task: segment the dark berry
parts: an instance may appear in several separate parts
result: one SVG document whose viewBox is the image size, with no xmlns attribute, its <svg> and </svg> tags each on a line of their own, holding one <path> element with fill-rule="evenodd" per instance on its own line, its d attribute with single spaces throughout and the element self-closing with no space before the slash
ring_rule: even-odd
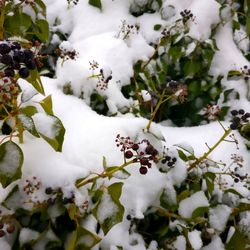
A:
<svg viewBox="0 0 250 250">
<path fill-rule="evenodd" d="M 135 144 L 132 145 L 132 149 L 135 151 L 137 151 L 139 149 L 139 145 L 135 143 Z"/>
<path fill-rule="evenodd" d="M 244 115 L 246 119 L 249 118 L 250 118 L 250 113 L 246 112 L 248 113 L 244 113 L 246 114 Z"/>
<path fill-rule="evenodd" d="M 232 130 L 236 130 L 238 127 L 239 126 L 235 123 L 232 123 L 230 126 L 231 131 Z"/>
<path fill-rule="evenodd" d="M 28 68 L 24 67 L 19 70 L 19 75 L 23 78 L 27 78 L 29 76 L 29 72 Z"/>
<path fill-rule="evenodd" d="M 152 167 L 152 163 L 148 162 L 147 167 L 150 168 Z"/>
<path fill-rule="evenodd" d="M 3 56 L 2 54 L 1 62 L 6 65 L 10 65 L 14 62 L 13 61 L 12 57 L 8 54 L 4 54 Z"/>
<path fill-rule="evenodd" d="M 13 57 L 14 61 L 15 61 L 20 63 L 25 61 L 25 56 L 23 51 L 15 51 Z"/>
<path fill-rule="evenodd" d="M 129 213 L 126 218 L 128 218 L 126 219 L 130 221 L 132 218 L 132 217 Z"/>
<path fill-rule="evenodd" d="M 171 159 L 171 157 L 169 156 L 167 156 L 165 157 L 166 161 L 170 161 Z"/>
<path fill-rule="evenodd" d="M 236 177 L 234 180 L 235 183 L 238 183 L 239 181 L 238 177 L 237 179 Z"/>
<path fill-rule="evenodd" d="M 4 55 L 2 54 L 8 54 L 11 50 L 11 48 L 9 47 L 10 46 L 4 43 L 1 43 L 0 46 L 0 54 Z"/>
<path fill-rule="evenodd" d="M 0 237 L 6 236 L 4 235 L 6 234 L 4 230 L 0 230 Z"/>
<path fill-rule="evenodd" d="M 164 164 L 168 161 L 164 158 L 161 162 L 163 163 L 161 164 Z"/>
<path fill-rule="evenodd" d="M 126 151 L 124 155 L 125 155 L 125 158 L 129 159 L 133 157 L 133 155 L 132 151 L 128 150 L 129 151 Z"/>
<path fill-rule="evenodd" d="M 172 159 L 173 162 L 176 162 L 177 160 L 174 156 Z"/>
<path fill-rule="evenodd" d="M 239 114 L 243 115 L 245 112 L 243 109 L 240 109 L 239 112 Z"/>
<path fill-rule="evenodd" d="M 28 69 L 30 70 L 34 70 L 36 68 L 36 64 L 34 60 L 28 60 L 25 64 Z"/>
<path fill-rule="evenodd" d="M 14 77 L 15 73 L 13 69 L 11 68 L 6 68 L 4 71 L 5 76 L 8 77 Z"/>
<path fill-rule="evenodd" d="M 234 123 L 239 124 L 241 119 L 238 117 L 234 117 L 233 120 Z"/>
<path fill-rule="evenodd" d="M 147 174 L 148 170 L 147 167 L 141 166 L 139 170 L 140 174 L 144 175 Z"/>
<path fill-rule="evenodd" d="M 140 159 L 140 163 L 143 165 L 148 165 L 149 161 L 147 157 L 143 157 L 141 158 Z"/>
<path fill-rule="evenodd" d="M 245 64 L 243 68 L 245 69 L 248 69 L 248 66 L 246 65 Z"/>
<path fill-rule="evenodd" d="M 238 115 L 238 111 L 237 110 L 233 110 L 232 109 L 231 114 L 234 116 Z"/>
<path fill-rule="evenodd" d="M 47 201 L 48 205 L 54 205 L 55 203 L 55 199 L 51 198 L 50 197 Z"/>
<path fill-rule="evenodd" d="M 63 204 L 65 204 L 65 205 L 69 203 L 70 203 L 70 199 L 66 197 L 64 197 L 63 200 Z"/>
<path fill-rule="evenodd" d="M 23 52 L 26 59 L 31 60 L 29 59 L 33 59 L 34 55 L 32 51 L 27 49 L 26 48 Z"/>
<path fill-rule="evenodd" d="M 45 190 L 45 193 L 48 195 L 52 194 L 53 190 L 51 187 L 47 187 Z"/>
<path fill-rule="evenodd" d="M 15 226 L 13 225 L 9 225 L 6 230 L 9 234 L 13 233 L 15 230 Z"/>
<path fill-rule="evenodd" d="M 145 150 L 146 154 L 151 154 L 151 156 L 154 150 L 154 147 L 152 145 L 148 145 Z"/>
<path fill-rule="evenodd" d="M 171 167 L 175 164 L 171 161 L 170 161 L 166 164 L 170 167 Z"/>
<path fill-rule="evenodd" d="M 20 50 L 21 49 L 21 45 L 17 42 L 13 42 L 11 46 L 11 49 L 14 50 Z"/>
<path fill-rule="evenodd" d="M 19 70 L 21 67 L 19 63 L 15 61 L 14 61 L 12 65 L 12 68 L 15 70 Z"/>
</svg>

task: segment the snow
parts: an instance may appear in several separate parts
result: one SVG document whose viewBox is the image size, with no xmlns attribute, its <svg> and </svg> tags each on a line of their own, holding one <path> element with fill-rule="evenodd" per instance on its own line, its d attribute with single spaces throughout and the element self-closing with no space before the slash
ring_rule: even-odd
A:
<svg viewBox="0 0 250 250">
<path fill-rule="evenodd" d="M 189 197 L 181 201 L 179 205 L 179 214 L 184 217 L 187 218 L 193 217 L 192 216 L 192 212 L 193 214 L 194 210 L 200 207 L 205 207 L 209 206 L 208 200 L 207 199 L 203 191 L 200 191 L 193 194 Z"/>
<path fill-rule="evenodd" d="M 108 166 L 123 164 L 123 155 L 116 146 L 115 141 L 117 133 L 138 140 L 149 135 L 143 131 L 148 123 L 147 119 L 134 116 L 130 114 L 123 115 L 121 111 L 126 108 L 131 109 L 135 103 L 124 97 L 120 90 L 122 86 L 128 85 L 133 74 L 133 64 L 139 60 L 147 60 L 154 52 L 154 48 L 148 44 L 158 41 L 161 32 L 153 29 L 155 24 L 171 24 L 180 17 L 179 12 L 190 8 L 196 19 L 191 23 L 190 36 L 200 41 L 206 41 L 211 33 L 211 28 L 219 23 L 219 4 L 214 0 L 173 0 L 165 1 L 161 13 L 145 14 L 137 18 L 133 17 L 128 11 L 131 1 L 117 0 L 113 1 L 103 0 L 103 11 L 89 5 L 86 1 L 79 1 L 77 6 L 67 7 L 67 1 L 57 0 L 45 0 L 47 7 L 47 14 L 52 30 L 67 33 L 69 39 L 60 44 L 61 49 L 70 50 L 74 49 L 78 54 L 77 60 L 67 60 L 62 65 L 62 59 L 58 59 L 56 67 L 56 75 L 54 79 L 42 77 L 46 95 L 52 94 L 54 114 L 61 120 L 66 130 L 62 153 L 55 152 L 47 143 L 26 133 L 24 143 L 20 145 L 25 155 L 22 180 L 35 176 L 42 182 L 43 191 L 48 185 L 53 188 L 62 187 L 65 194 L 74 190 L 79 204 L 86 199 L 87 193 L 83 190 L 76 191 L 75 181 L 92 173 L 99 173 L 103 171 L 102 160 L 105 155 Z M 138 219 L 143 219 L 149 206 L 156 205 L 164 189 L 169 202 L 175 204 L 177 199 L 174 187 L 180 185 L 187 175 L 186 163 L 178 159 L 176 166 L 165 174 L 160 173 L 154 164 L 145 177 L 138 173 L 139 164 L 134 164 L 128 167 L 131 175 L 124 183 L 120 201 L 124 205 L 126 213 Z M 151 131 L 155 132 L 165 140 L 164 144 L 172 156 L 178 156 L 177 148 L 181 148 L 198 157 L 208 150 L 206 144 L 212 146 L 221 137 L 223 130 L 217 122 L 195 127 L 173 127 L 170 121 L 165 121 L 160 124 L 152 124 Z M 234 42 L 230 23 L 219 27 L 215 36 L 218 49 L 215 54 L 210 71 L 212 76 L 226 75 L 229 70 L 238 70 L 245 65 L 250 65 Z M 140 234 L 128 234 L 129 224 L 125 218 L 121 223 L 112 228 L 101 242 L 102 249 L 116 249 L 115 245 L 122 245 L 124 249 L 145 250 L 144 241 Z M 209 206 L 208 200 L 202 190 L 179 202 L 179 215 L 189 219 L 196 208 Z M 220 232 L 224 230 L 225 225 L 231 212 L 231 207 L 225 205 L 209 208 L 209 225 Z M 250 102 L 246 99 L 247 87 L 243 80 L 228 80 L 224 79 L 222 83 L 225 88 L 237 89 L 241 96 L 241 100 L 229 100 L 232 107 L 250 110 Z M 39 132 L 48 137 L 54 138 L 58 131 L 54 126 L 55 118 L 39 113 L 34 116 L 35 125 Z M 117 117 L 106 117 L 98 114 L 89 108 L 90 96 L 95 91 L 106 99 L 110 114 L 117 114 Z M 195 230 L 188 233 L 188 238 L 193 249 L 224 249 L 220 238 L 215 235 L 209 245 L 203 247 L 199 231 Z M 232 154 L 236 153 L 236 147 L 229 143 L 224 142 L 208 157 L 230 164 Z M 101 223 L 116 211 L 117 207 L 110 205 L 109 196 L 104 196 L 97 213 Z M 33 104 L 43 98 L 28 84 L 23 80 L 19 82 L 24 91 L 23 100 Z M 236 138 L 239 142 L 238 154 L 244 156 L 243 172 L 250 172 L 250 156 L 240 135 L 235 131 Z M 102 68 L 104 81 L 111 75 L 106 91 L 98 88 L 98 78 L 92 76 L 90 64 L 94 59 L 99 65 L 94 74 L 99 74 Z M 12 172 L 18 159 L 17 155 L 10 154 L 0 165 L 2 171 Z M 173 245 L 177 250 L 185 250 L 186 239 L 179 235 Z M 22 228 L 21 235 L 21 242 L 36 237 L 35 233 Z M 122 31 L 123 25 L 138 25 L 139 30 L 133 29 L 127 37 Z M 244 51 L 249 46 L 249 42 L 242 40 L 242 35 L 239 30 L 236 39 Z M 64 95 L 61 88 L 67 84 L 71 85 L 74 95 Z M 240 228 L 244 229 L 249 223 L 249 214 L 241 219 Z M 151 101 L 151 95 L 145 90 L 141 90 L 144 102 Z M 170 226 L 179 228 L 183 221 L 175 220 Z M 191 43 L 185 53 L 191 53 L 197 44 Z M 1 249 L 9 249 L 8 244 L 1 240 Z M 31 127 L 30 121 L 20 117 L 25 123 L 27 127 Z M 145 0 L 136 1 L 136 5 L 141 6 L 145 4 Z M 249 191 L 239 187 L 246 197 Z M 157 249 L 156 243 L 151 243 L 151 250 Z M 59 39 L 55 34 L 52 41 L 58 43 Z M 43 194 L 38 194 L 38 199 L 44 199 Z M 160 152 L 164 145 L 158 145 Z M 227 120 L 223 125 L 229 127 Z M 1 195 L 7 190 L 1 190 Z M 77 98 L 83 95 L 83 99 Z"/>
<path fill-rule="evenodd" d="M 215 235 L 217 236 L 213 236 L 212 239 L 211 243 L 210 243 L 204 247 L 203 246 L 202 250 L 224 250 L 225 248 L 219 236 Z"/>
<path fill-rule="evenodd" d="M 232 209 L 229 207 L 225 205 L 219 205 L 214 208 L 210 208 L 209 211 L 209 222 L 212 227 L 220 232 L 224 231 L 224 229 L 226 225 L 228 219 L 231 213 Z"/>
<path fill-rule="evenodd" d="M 194 250 L 199 250 L 202 246 L 203 244 L 200 236 L 201 234 L 201 232 L 197 230 L 193 230 L 195 231 L 188 232 L 188 239 L 191 245 Z"/>
</svg>

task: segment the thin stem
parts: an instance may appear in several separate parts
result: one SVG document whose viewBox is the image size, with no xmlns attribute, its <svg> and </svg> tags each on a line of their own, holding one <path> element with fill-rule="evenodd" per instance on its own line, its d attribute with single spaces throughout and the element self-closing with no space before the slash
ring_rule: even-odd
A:
<svg viewBox="0 0 250 250">
<path fill-rule="evenodd" d="M 151 124 L 155 117 L 155 116 L 163 102 L 167 101 L 167 100 L 171 99 L 172 96 L 168 96 L 164 101 L 165 94 L 165 90 L 164 90 L 161 95 L 159 100 L 152 114 L 148 123 L 146 127 L 146 130 L 149 131 Z"/>
<path fill-rule="evenodd" d="M 132 160 L 127 162 L 126 162 L 121 165 L 122 166 L 117 166 L 113 169 L 109 171 L 104 171 L 100 174 L 98 174 L 98 175 L 91 178 L 85 179 L 79 183 L 77 184 L 76 185 L 77 188 L 79 188 L 87 184 L 95 182 L 96 180 L 100 178 L 100 179 L 104 179 L 105 178 L 110 177 L 115 173 L 123 169 L 127 166 L 135 162 Z"/>
<path fill-rule="evenodd" d="M 4 39 L 4 27 L 5 11 L 5 0 L 3 0 L 0 6 L 1 7 L 0 16 L 0 41 Z"/>
<path fill-rule="evenodd" d="M 222 136 L 208 151 L 203 154 L 200 158 L 196 159 L 196 161 L 192 163 L 188 169 L 188 171 L 192 170 L 194 168 L 200 163 L 204 160 L 207 159 L 207 158 L 217 147 L 221 142 L 223 142 L 226 137 L 230 134 L 231 130 L 232 129 L 227 129 Z"/>
</svg>

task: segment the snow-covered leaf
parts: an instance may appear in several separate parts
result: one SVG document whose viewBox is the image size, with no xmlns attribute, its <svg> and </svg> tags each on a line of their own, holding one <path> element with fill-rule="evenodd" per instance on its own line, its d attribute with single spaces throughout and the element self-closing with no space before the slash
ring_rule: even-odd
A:
<svg viewBox="0 0 250 250">
<path fill-rule="evenodd" d="M 122 221 L 124 212 L 124 208 L 119 201 L 121 194 L 123 183 L 114 183 L 108 187 L 108 193 L 104 192 L 96 205 L 93 209 L 93 213 L 97 220 L 100 224 L 104 234 L 107 234 L 108 232 L 113 226 Z"/>
<path fill-rule="evenodd" d="M 15 143 L 11 141 L 9 141 L 0 145 L 0 181 L 4 188 L 5 187 L 9 185 L 9 184 L 18 179 L 21 177 L 21 169 L 23 162 L 23 153 L 20 147 Z"/>
</svg>

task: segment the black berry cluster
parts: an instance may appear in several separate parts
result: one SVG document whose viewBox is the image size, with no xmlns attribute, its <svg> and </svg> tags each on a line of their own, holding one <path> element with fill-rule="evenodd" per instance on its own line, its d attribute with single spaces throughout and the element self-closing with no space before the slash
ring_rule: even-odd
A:
<svg viewBox="0 0 250 250">
<path fill-rule="evenodd" d="M 185 9 L 185 10 L 180 12 L 180 14 L 182 17 L 183 23 L 185 23 L 190 20 L 193 20 L 194 15 L 192 14 L 190 10 Z"/>
<path fill-rule="evenodd" d="M 140 142 L 135 142 L 129 137 L 125 137 L 121 136 L 118 134 L 116 138 L 116 144 L 118 148 L 119 146 L 122 153 L 123 151 L 125 159 L 133 159 L 134 163 L 135 162 L 141 163 L 140 164 L 139 172 L 144 175 L 148 172 L 148 168 L 151 168 L 152 164 L 152 160 L 154 162 L 158 162 L 158 151 L 151 145 L 149 141 L 145 139 Z"/>
<path fill-rule="evenodd" d="M 139 32 L 140 26 L 138 24 L 132 25 L 127 24 L 126 20 L 123 20 L 121 25 L 120 30 L 117 36 L 118 38 L 122 38 L 124 40 L 128 39 L 131 34 L 137 34 Z"/>
<path fill-rule="evenodd" d="M 100 74 L 98 76 L 98 82 L 97 87 L 101 89 L 102 90 L 106 90 L 108 88 L 108 84 L 109 82 L 112 78 L 112 71 L 109 72 L 109 74 L 105 74 L 107 73 L 103 70 L 105 69 L 100 69 Z"/>
<path fill-rule="evenodd" d="M 248 123 L 249 122 L 250 114 L 250 113 L 246 112 L 242 109 L 238 109 L 240 110 L 233 110 L 232 109 L 231 114 L 233 117 L 231 121 L 232 123 L 231 122 L 230 127 L 233 131 L 234 130 L 241 128 L 243 125 Z"/>
<path fill-rule="evenodd" d="M 3 76 L 8 77 L 14 77 L 17 72 L 18 72 L 19 76 L 23 78 L 27 78 L 30 74 L 30 70 L 34 70 L 37 67 L 33 51 L 29 49 L 22 49 L 20 43 L 11 41 L 4 41 L 0 42 L 0 64 L 2 65 L 1 69 Z"/>
<path fill-rule="evenodd" d="M 40 189 L 42 184 L 41 183 L 41 182 L 37 180 L 37 177 L 33 176 L 32 180 L 26 179 L 23 189 L 23 190 L 28 196 L 33 194 Z"/>
<path fill-rule="evenodd" d="M 78 56 L 78 52 L 76 50 L 72 49 L 71 50 L 63 48 L 58 48 L 56 51 L 59 56 L 63 61 L 72 60 L 76 60 L 76 59 Z"/>
<path fill-rule="evenodd" d="M 45 190 L 45 194 L 49 196 L 48 200 L 47 198 L 47 204 L 50 205 L 54 205 L 57 199 L 61 199 L 64 205 L 71 204 L 69 203 L 74 203 L 75 197 L 73 192 L 72 191 L 70 197 L 64 196 L 61 188 L 57 188 L 53 189 L 51 187 L 47 187 Z"/>
<path fill-rule="evenodd" d="M 245 81 L 248 81 L 250 78 L 250 68 L 246 65 L 244 65 L 242 69 L 241 67 L 242 74 L 244 78 Z"/>
<path fill-rule="evenodd" d="M 176 157 L 172 157 L 168 155 L 164 156 L 164 157 L 161 161 L 162 164 L 167 164 L 167 166 L 171 168 L 175 167 L 175 163 L 177 162 L 177 158 Z"/>
</svg>

